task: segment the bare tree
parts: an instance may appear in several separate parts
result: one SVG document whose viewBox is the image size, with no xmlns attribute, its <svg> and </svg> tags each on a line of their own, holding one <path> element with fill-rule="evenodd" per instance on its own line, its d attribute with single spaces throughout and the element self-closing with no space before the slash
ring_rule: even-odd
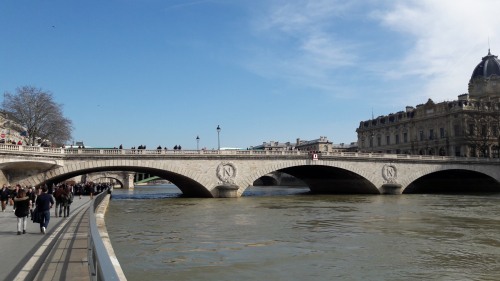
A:
<svg viewBox="0 0 500 281">
<path fill-rule="evenodd" d="M 50 141 L 55 145 L 61 145 L 72 139 L 71 135 L 73 129 L 72 121 L 64 117 L 62 113 L 63 104 L 56 103 L 53 99 L 53 94 L 49 91 L 44 91 L 40 88 L 28 86 L 16 89 L 16 93 L 12 94 L 5 92 L 2 107 L 5 113 L 7 113 L 8 117 L 26 129 L 28 136 L 29 144 L 34 145 L 37 138 Z"/>
</svg>

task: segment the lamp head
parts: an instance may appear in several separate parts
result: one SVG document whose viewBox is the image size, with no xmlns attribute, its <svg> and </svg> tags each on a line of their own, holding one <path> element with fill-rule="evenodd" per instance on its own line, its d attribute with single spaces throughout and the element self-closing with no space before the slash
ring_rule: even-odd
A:
<svg viewBox="0 0 500 281">
<path fill-rule="evenodd" d="M 220 126 L 218 124 L 217 131 L 218 132 L 222 131 L 221 130 Z"/>
</svg>

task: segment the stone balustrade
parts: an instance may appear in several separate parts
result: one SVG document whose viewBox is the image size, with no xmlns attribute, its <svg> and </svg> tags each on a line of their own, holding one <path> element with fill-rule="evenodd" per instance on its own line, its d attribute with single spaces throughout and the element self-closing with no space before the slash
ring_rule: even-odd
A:
<svg viewBox="0 0 500 281">
<path fill-rule="evenodd" d="M 106 155 L 123 155 L 130 156 L 159 155 L 180 157 L 184 156 L 189 157 L 201 155 L 229 155 L 241 157 L 249 156 L 250 157 L 258 156 L 262 157 L 269 156 L 298 156 L 309 157 L 311 153 L 307 151 L 291 151 L 287 150 L 283 151 L 263 150 L 164 150 L 166 149 L 159 150 L 155 149 L 151 150 L 137 149 L 73 149 L 38 147 L 29 146 L 0 144 L 0 152 L 8 152 L 16 153 L 60 155 L 68 156 L 75 155 L 95 156 Z M 399 154 L 367 153 L 349 152 L 321 152 L 319 157 L 335 157 L 364 158 L 405 159 L 422 161 L 423 160 L 429 161 L 436 160 L 443 161 L 492 162 L 500 162 L 500 158 L 472 158 L 449 156 L 415 155 Z"/>
</svg>

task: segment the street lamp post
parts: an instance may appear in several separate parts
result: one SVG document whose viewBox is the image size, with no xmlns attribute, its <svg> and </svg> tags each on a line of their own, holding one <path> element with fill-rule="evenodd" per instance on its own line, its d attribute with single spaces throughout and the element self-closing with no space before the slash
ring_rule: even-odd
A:
<svg viewBox="0 0 500 281">
<path fill-rule="evenodd" d="M 372 152 L 373 154 L 374 142 L 374 134 L 372 131 L 371 136 L 371 144 Z"/>
<path fill-rule="evenodd" d="M 198 135 L 196 139 L 197 141 L 197 150 L 199 150 L 199 141 L 200 139 Z"/>
<path fill-rule="evenodd" d="M 217 129 L 216 129 L 218 133 L 218 150 L 220 150 L 220 133 L 221 129 L 219 125 L 218 125 Z"/>
</svg>

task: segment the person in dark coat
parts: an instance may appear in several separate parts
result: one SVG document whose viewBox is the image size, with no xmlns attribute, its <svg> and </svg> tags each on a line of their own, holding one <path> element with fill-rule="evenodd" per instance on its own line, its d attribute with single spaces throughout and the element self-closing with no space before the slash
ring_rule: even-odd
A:
<svg viewBox="0 0 500 281">
<path fill-rule="evenodd" d="M 37 197 L 36 202 L 37 209 L 39 214 L 40 222 L 40 227 L 41 233 L 45 234 L 50 220 L 50 210 L 54 204 L 54 201 L 52 195 L 48 194 L 47 193 L 48 190 L 46 185 L 42 189 L 42 194 Z"/>
<path fill-rule="evenodd" d="M 7 201 L 9 200 L 9 189 L 8 189 L 6 184 L 4 184 L 2 188 L 1 190 L 0 188 L 0 200 L 1 202 L 2 212 L 6 212 L 5 211 L 7 205 Z"/>
<path fill-rule="evenodd" d="M 62 203 L 61 195 L 63 194 L 63 188 L 62 186 L 58 186 L 60 187 L 55 191 L 54 196 L 56 203 L 55 212 L 55 216 L 57 219 L 58 215 L 58 208 L 59 210 L 59 218 L 61 215 L 63 210 Z"/>
<path fill-rule="evenodd" d="M 68 188 L 65 188 L 62 195 L 61 194 L 62 204 L 61 210 L 64 206 L 63 217 L 69 217 L 70 207 L 70 206 L 73 201 L 73 196 L 71 192 L 70 192 Z M 60 214 L 59 216 L 61 216 Z"/>
<path fill-rule="evenodd" d="M 24 235 L 26 233 L 26 229 L 28 218 L 29 213 L 31 206 L 31 202 L 24 189 L 20 189 L 18 192 L 17 196 L 18 197 L 13 200 L 16 202 L 16 207 L 15 214 L 17 217 L 17 223 L 18 235 L 21 235 L 21 228 Z"/>
</svg>

